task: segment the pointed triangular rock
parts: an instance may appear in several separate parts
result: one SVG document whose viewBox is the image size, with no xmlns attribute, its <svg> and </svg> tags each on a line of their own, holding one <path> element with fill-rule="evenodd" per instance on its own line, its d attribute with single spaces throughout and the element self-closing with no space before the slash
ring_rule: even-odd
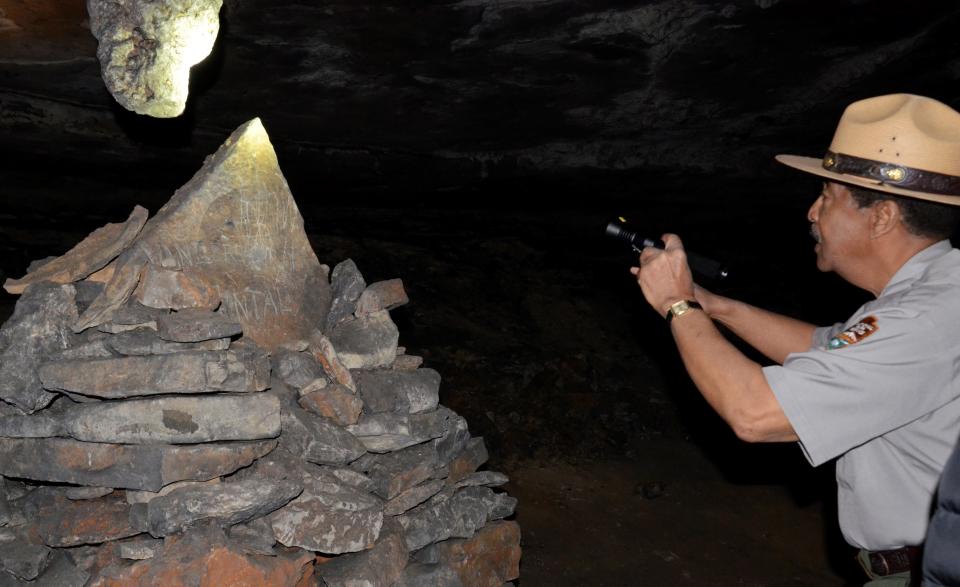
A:
<svg viewBox="0 0 960 587">
<path fill-rule="evenodd" d="M 102 323 L 129 298 L 146 263 L 173 269 L 196 267 L 219 292 L 222 303 L 221 311 L 242 324 L 244 336 L 271 350 L 285 341 L 303 338 L 322 325 L 330 306 L 331 295 L 327 277 L 309 243 L 303 228 L 303 221 L 279 167 L 275 152 L 259 119 L 253 119 L 237 129 L 189 182 L 180 188 L 156 216 L 149 220 L 136 241 L 118 260 L 114 275 L 102 294 L 79 319 L 75 329 L 79 331 Z"/>
</svg>

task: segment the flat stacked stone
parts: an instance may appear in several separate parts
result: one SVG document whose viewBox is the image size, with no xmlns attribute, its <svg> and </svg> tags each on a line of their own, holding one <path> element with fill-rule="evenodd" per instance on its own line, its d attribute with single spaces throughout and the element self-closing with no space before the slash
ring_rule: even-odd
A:
<svg viewBox="0 0 960 587">
<path fill-rule="evenodd" d="M 7 281 L 8 288 L 23 294 L 0 335 L 0 585 L 100 586 L 221 584 L 362 586 L 505 585 L 518 576 L 519 528 L 510 520 L 516 501 L 498 489 L 508 480 L 503 474 L 478 470 L 488 459 L 483 439 L 471 437 L 465 420 L 439 403 L 441 375 L 398 346 L 399 333 L 388 312 L 408 301 L 399 278 L 368 284 L 350 259 L 335 266 L 330 277 L 307 246 L 301 220 L 259 123 L 248 123 L 231 138 L 152 220 L 139 207 L 125 224 L 106 226 L 61 258 L 42 260 L 23 279 Z"/>
</svg>

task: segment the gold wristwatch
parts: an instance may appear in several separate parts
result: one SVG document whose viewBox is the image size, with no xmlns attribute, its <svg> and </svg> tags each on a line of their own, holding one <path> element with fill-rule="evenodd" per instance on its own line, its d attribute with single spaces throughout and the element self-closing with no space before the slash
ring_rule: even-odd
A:
<svg viewBox="0 0 960 587">
<path fill-rule="evenodd" d="M 675 317 L 679 317 L 694 309 L 698 309 L 702 310 L 702 306 L 697 302 L 693 300 L 681 300 L 672 304 L 668 309 L 665 316 L 666 322 L 669 324 Z"/>
</svg>

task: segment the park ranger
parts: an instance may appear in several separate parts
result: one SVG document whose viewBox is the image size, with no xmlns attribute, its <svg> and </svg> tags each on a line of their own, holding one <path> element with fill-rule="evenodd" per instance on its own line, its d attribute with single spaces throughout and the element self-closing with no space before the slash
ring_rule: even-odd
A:
<svg viewBox="0 0 960 587">
<path fill-rule="evenodd" d="M 862 100 L 846 108 L 827 153 L 820 159 L 780 154 L 777 161 L 824 179 L 822 191 L 808 212 L 819 270 L 832 271 L 875 296 L 844 322 L 821 328 L 708 292 L 693 283 L 680 238 L 664 234 L 665 249 L 645 248 L 640 256 L 640 266 L 631 268 L 648 303 L 668 321 L 685 366 L 703 396 L 741 439 L 751 442 L 798 442 L 814 467 L 837 457 L 838 515 L 844 538 L 856 548 L 871 585 L 908 585 L 919 578 L 920 553 L 939 476 L 960 432 L 960 253 L 947 241 L 957 224 L 960 201 L 960 113 L 933 99 L 900 93 Z M 719 322 L 778 364 L 764 367 L 748 358 L 723 337 L 713 322 Z"/>
</svg>

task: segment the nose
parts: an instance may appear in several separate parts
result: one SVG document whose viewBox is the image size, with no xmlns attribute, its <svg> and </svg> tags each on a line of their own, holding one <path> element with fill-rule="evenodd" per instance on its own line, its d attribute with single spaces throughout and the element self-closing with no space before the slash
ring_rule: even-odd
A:
<svg viewBox="0 0 960 587">
<path fill-rule="evenodd" d="M 820 209 L 822 205 L 823 196 L 820 195 L 811 206 L 808 211 L 807 218 L 812 224 L 818 221 Z"/>
</svg>

